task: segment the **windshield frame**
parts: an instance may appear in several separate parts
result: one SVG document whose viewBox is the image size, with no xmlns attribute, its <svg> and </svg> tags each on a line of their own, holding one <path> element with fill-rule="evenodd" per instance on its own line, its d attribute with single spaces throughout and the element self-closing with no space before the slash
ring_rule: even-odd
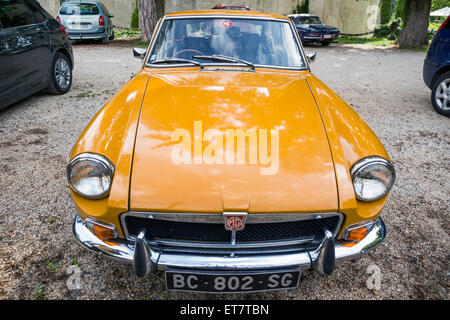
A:
<svg viewBox="0 0 450 320">
<path fill-rule="evenodd" d="M 152 38 L 147 52 L 147 56 L 145 60 L 144 67 L 159 69 L 164 68 L 173 68 L 191 66 L 193 65 L 189 63 L 183 64 L 182 63 L 174 65 L 161 65 L 151 64 L 150 60 L 156 43 L 161 35 L 161 26 L 168 20 L 193 19 L 211 18 L 212 19 L 227 19 L 259 20 L 272 21 L 276 21 L 288 24 L 292 33 L 295 42 L 298 49 L 303 66 L 295 67 L 289 67 L 270 65 L 255 64 L 256 69 L 257 68 L 278 69 L 300 71 L 309 70 L 309 66 L 298 34 L 294 24 L 290 19 L 277 18 L 271 17 L 250 16 L 242 15 L 217 15 L 191 15 L 167 16 L 161 19 L 160 23 L 158 23 L 156 33 Z M 201 63 L 205 66 L 230 66 L 230 63 L 212 62 L 214 63 Z M 246 65 L 242 63 L 237 63 L 232 66 L 242 66 L 246 67 Z"/>
</svg>

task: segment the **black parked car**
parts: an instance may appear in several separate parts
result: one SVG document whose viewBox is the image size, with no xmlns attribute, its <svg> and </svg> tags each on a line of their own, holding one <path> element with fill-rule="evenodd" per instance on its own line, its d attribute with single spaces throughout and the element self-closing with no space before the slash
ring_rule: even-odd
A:
<svg viewBox="0 0 450 320">
<path fill-rule="evenodd" d="M 73 57 L 72 47 L 63 26 L 40 6 L 36 0 L 0 0 L 0 109 L 42 90 L 54 94 L 64 94 L 70 89 L 72 81 Z"/>
<path fill-rule="evenodd" d="M 323 25 L 318 16 L 311 14 L 293 14 L 288 16 L 294 23 L 298 32 L 303 43 L 311 43 L 316 42 L 320 43 L 325 46 L 329 45 L 332 41 L 340 36 L 340 30 L 337 28 Z"/>
</svg>

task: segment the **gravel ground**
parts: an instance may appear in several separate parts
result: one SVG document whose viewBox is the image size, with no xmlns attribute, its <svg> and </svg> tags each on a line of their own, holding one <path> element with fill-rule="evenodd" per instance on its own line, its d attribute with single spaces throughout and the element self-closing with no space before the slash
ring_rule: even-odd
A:
<svg viewBox="0 0 450 320">
<path fill-rule="evenodd" d="M 299 289 L 269 293 L 218 296 L 174 293 L 165 290 L 164 275 L 161 271 L 145 279 L 137 278 L 132 272 L 132 267 L 108 260 L 80 247 L 72 236 L 71 225 L 76 210 L 71 200 L 65 177 L 65 165 L 70 149 L 92 116 L 129 79 L 131 72 L 138 72 L 140 63 L 132 57 L 131 49 L 113 45 L 84 44 L 74 46 L 76 64 L 72 89 L 65 96 L 35 95 L 0 112 L 0 298 L 7 299 L 207 299 L 221 298 L 248 299 L 448 299 L 450 278 L 449 261 L 449 225 L 448 212 L 450 205 L 448 193 L 450 186 L 449 119 L 434 112 L 429 99 L 430 91 L 423 83 L 421 74 L 425 52 L 370 47 L 365 45 L 351 45 L 333 44 L 329 47 L 306 47 L 307 51 L 317 51 L 317 58 L 312 67 L 314 73 L 353 106 L 374 130 L 386 147 L 397 169 L 398 179 L 387 205 L 382 213 L 388 232 L 385 242 L 363 259 L 338 265 L 332 276 L 325 278 L 313 272 L 303 272 Z M 81 273 L 81 289 L 69 290 L 66 284 L 68 278 L 67 269 L 73 264 L 77 264 Z M 380 289 L 369 289 L 366 283 L 373 264 L 379 268 L 381 275 Z"/>
</svg>

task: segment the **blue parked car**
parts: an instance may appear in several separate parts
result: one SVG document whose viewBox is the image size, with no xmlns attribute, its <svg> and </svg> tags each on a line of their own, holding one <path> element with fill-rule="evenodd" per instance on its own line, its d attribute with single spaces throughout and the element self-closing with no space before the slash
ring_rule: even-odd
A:
<svg viewBox="0 0 450 320">
<path fill-rule="evenodd" d="M 340 30 L 337 28 L 323 25 L 318 16 L 311 14 L 293 14 L 288 16 L 294 23 L 298 32 L 303 43 L 312 43 L 316 42 L 320 43 L 325 46 L 329 45 L 332 41 L 340 36 Z"/>
<path fill-rule="evenodd" d="M 449 16 L 436 33 L 427 53 L 423 68 L 423 78 L 426 85 L 432 90 L 431 95 L 431 101 L 433 106 L 437 112 L 443 115 L 450 116 L 450 25 Z"/>
</svg>

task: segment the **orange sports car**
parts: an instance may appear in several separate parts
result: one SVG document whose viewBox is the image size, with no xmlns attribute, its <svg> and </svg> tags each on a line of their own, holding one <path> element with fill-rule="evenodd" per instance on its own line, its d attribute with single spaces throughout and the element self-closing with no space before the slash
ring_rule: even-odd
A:
<svg viewBox="0 0 450 320">
<path fill-rule="evenodd" d="M 308 63 L 314 58 L 305 54 L 294 25 L 287 17 L 257 12 L 211 10 L 168 14 L 158 23 L 148 50 L 134 49 L 134 55 L 143 59 L 142 69 L 96 114 L 73 147 L 67 167 L 67 176 L 78 214 L 74 219 L 73 232 L 80 243 L 89 249 L 131 264 L 137 276 L 146 276 L 157 270 L 165 270 L 167 289 L 203 292 L 247 292 L 296 288 L 302 270 L 311 269 L 329 276 L 338 262 L 359 257 L 382 242 L 386 234 L 384 223 L 379 216 L 395 180 L 395 171 L 383 146 L 373 132 L 349 106 L 311 73 Z"/>
</svg>

